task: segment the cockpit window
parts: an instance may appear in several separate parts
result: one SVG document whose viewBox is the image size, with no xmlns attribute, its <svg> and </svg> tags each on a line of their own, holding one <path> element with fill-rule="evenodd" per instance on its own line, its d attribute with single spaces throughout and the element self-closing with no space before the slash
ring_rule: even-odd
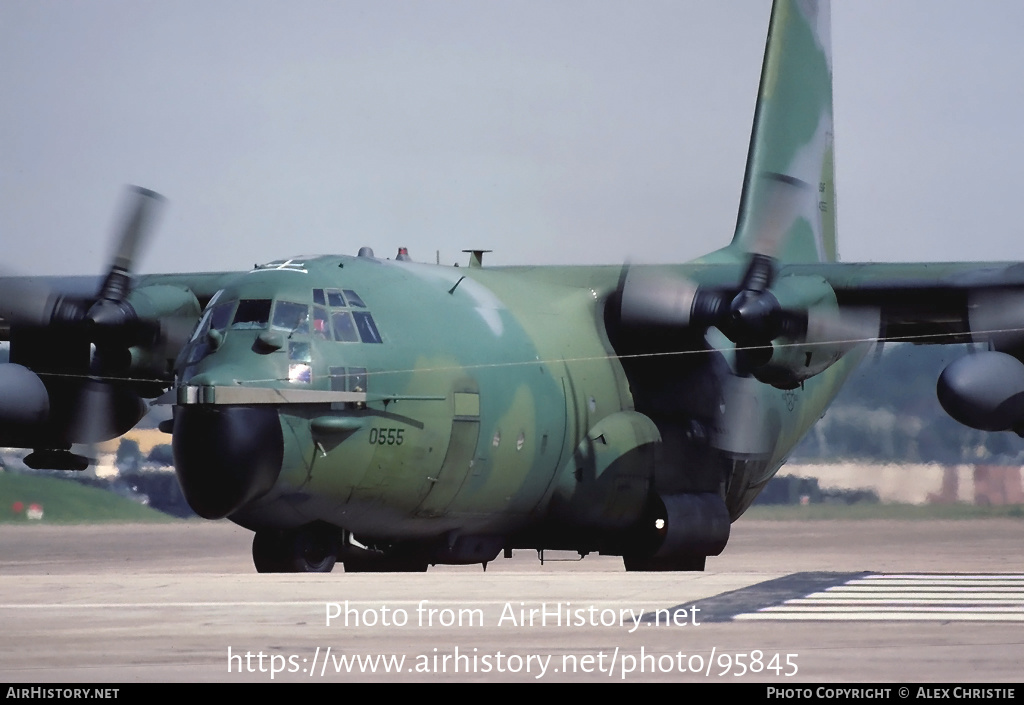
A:
<svg viewBox="0 0 1024 705">
<path fill-rule="evenodd" d="M 314 306 L 313 335 L 317 338 L 327 340 L 331 338 L 331 333 L 328 314 L 326 309 L 318 306 Z"/>
<path fill-rule="evenodd" d="M 339 290 L 335 289 L 327 289 L 326 291 L 329 307 L 346 307 L 347 305 L 343 296 Z"/>
<path fill-rule="evenodd" d="M 383 343 L 372 317 L 369 312 L 355 311 L 352 314 L 362 339 L 366 343 Z"/>
<path fill-rule="evenodd" d="M 231 330 L 257 330 L 266 328 L 270 317 L 271 300 L 267 299 L 242 299 L 239 304 L 231 325 Z"/>
<path fill-rule="evenodd" d="M 308 305 L 284 301 L 277 301 L 271 325 L 271 329 L 286 331 L 290 334 L 308 335 L 309 309 Z"/>
<path fill-rule="evenodd" d="M 211 313 L 209 308 L 207 309 L 202 316 L 196 326 L 189 340 L 189 344 L 195 341 L 202 335 L 209 330 L 209 322 Z"/>
<path fill-rule="evenodd" d="M 288 356 L 289 360 L 288 375 L 289 382 L 295 383 L 310 384 L 312 381 L 312 358 L 310 342 L 294 342 L 289 342 Z"/>
<path fill-rule="evenodd" d="M 326 325 L 327 320 L 320 317 L 328 314 L 323 310 L 316 305 L 330 306 L 330 321 L 333 325 L 333 339 L 340 342 L 357 342 L 381 344 L 383 339 L 370 312 L 366 310 L 367 306 L 363 299 L 353 290 L 345 289 L 313 289 L 314 311 L 314 333 L 328 340 L 331 334 Z"/>
<path fill-rule="evenodd" d="M 329 367 L 330 386 L 332 391 L 367 392 L 367 372 L 366 368 L 361 368 Z"/>
<path fill-rule="evenodd" d="M 351 313 L 347 311 L 334 311 L 331 317 L 334 329 L 334 334 L 335 340 L 342 342 L 359 342 L 360 338 L 354 321 Z"/>
<path fill-rule="evenodd" d="M 343 292 L 348 301 L 349 305 L 353 307 L 366 308 L 365 304 L 359 296 L 352 290 L 343 290 Z"/>
<path fill-rule="evenodd" d="M 308 363 L 312 360 L 310 342 L 290 342 L 288 354 L 290 361 Z"/>
<path fill-rule="evenodd" d="M 236 303 L 232 301 L 219 304 L 210 309 L 210 329 L 219 331 L 223 333 L 227 328 Z"/>
<path fill-rule="evenodd" d="M 210 351 L 206 338 L 209 330 L 216 330 L 223 334 L 226 329 L 236 302 L 231 301 L 206 307 L 207 308 L 197 325 L 190 339 L 186 362 L 190 364 L 198 361 Z"/>
</svg>

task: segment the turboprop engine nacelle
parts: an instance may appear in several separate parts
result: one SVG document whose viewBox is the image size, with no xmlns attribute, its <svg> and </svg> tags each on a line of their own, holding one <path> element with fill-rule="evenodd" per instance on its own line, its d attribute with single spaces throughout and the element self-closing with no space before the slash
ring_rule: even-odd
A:
<svg viewBox="0 0 1024 705">
<path fill-rule="evenodd" d="M 1001 352 L 989 351 L 966 356 L 953 362 L 944 369 L 937 382 L 937 394 L 941 405 L 950 416 L 966 426 L 985 431 L 1000 431 L 1024 429 L 1024 364 L 1015 357 Z"/>
<path fill-rule="evenodd" d="M 49 395 L 41 379 L 32 371 L 21 365 L 3 362 L 0 366 L 0 429 L 21 428 L 35 428 L 45 423 L 49 415 Z"/>
</svg>

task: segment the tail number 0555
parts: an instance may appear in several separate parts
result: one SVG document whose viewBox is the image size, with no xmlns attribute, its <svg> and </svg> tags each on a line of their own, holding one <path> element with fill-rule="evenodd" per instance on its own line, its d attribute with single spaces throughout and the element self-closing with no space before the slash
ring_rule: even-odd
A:
<svg viewBox="0 0 1024 705">
<path fill-rule="evenodd" d="M 368 437 L 370 444 L 383 445 L 402 445 L 404 438 L 404 429 L 400 428 L 371 428 Z"/>
</svg>

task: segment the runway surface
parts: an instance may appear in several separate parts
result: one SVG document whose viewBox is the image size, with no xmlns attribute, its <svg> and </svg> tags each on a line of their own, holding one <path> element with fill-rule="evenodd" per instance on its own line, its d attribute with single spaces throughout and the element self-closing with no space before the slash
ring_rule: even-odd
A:
<svg viewBox="0 0 1024 705">
<path fill-rule="evenodd" d="M 256 575 L 250 563 L 251 534 L 229 523 L 190 522 L 162 525 L 0 526 L 0 682 L 258 681 L 637 681 L 762 682 L 783 685 L 801 682 L 1013 682 L 1021 680 L 1024 657 L 1024 565 L 1024 520 L 924 521 L 765 522 L 739 520 L 724 555 L 710 560 L 705 573 L 625 573 L 618 558 L 590 557 L 578 562 L 549 559 L 572 556 L 547 554 L 544 566 L 528 550 L 481 567 L 437 567 L 424 574 L 358 574 Z"/>
</svg>

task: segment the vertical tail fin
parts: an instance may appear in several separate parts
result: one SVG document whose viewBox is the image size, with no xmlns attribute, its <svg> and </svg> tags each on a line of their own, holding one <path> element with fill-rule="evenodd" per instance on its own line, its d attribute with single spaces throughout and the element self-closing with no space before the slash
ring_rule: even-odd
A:
<svg viewBox="0 0 1024 705">
<path fill-rule="evenodd" d="M 837 261 L 837 244 L 833 152 L 833 119 L 830 11 L 828 0 L 776 0 L 772 12 L 736 228 L 731 248 L 768 255 L 784 262 Z"/>
</svg>

